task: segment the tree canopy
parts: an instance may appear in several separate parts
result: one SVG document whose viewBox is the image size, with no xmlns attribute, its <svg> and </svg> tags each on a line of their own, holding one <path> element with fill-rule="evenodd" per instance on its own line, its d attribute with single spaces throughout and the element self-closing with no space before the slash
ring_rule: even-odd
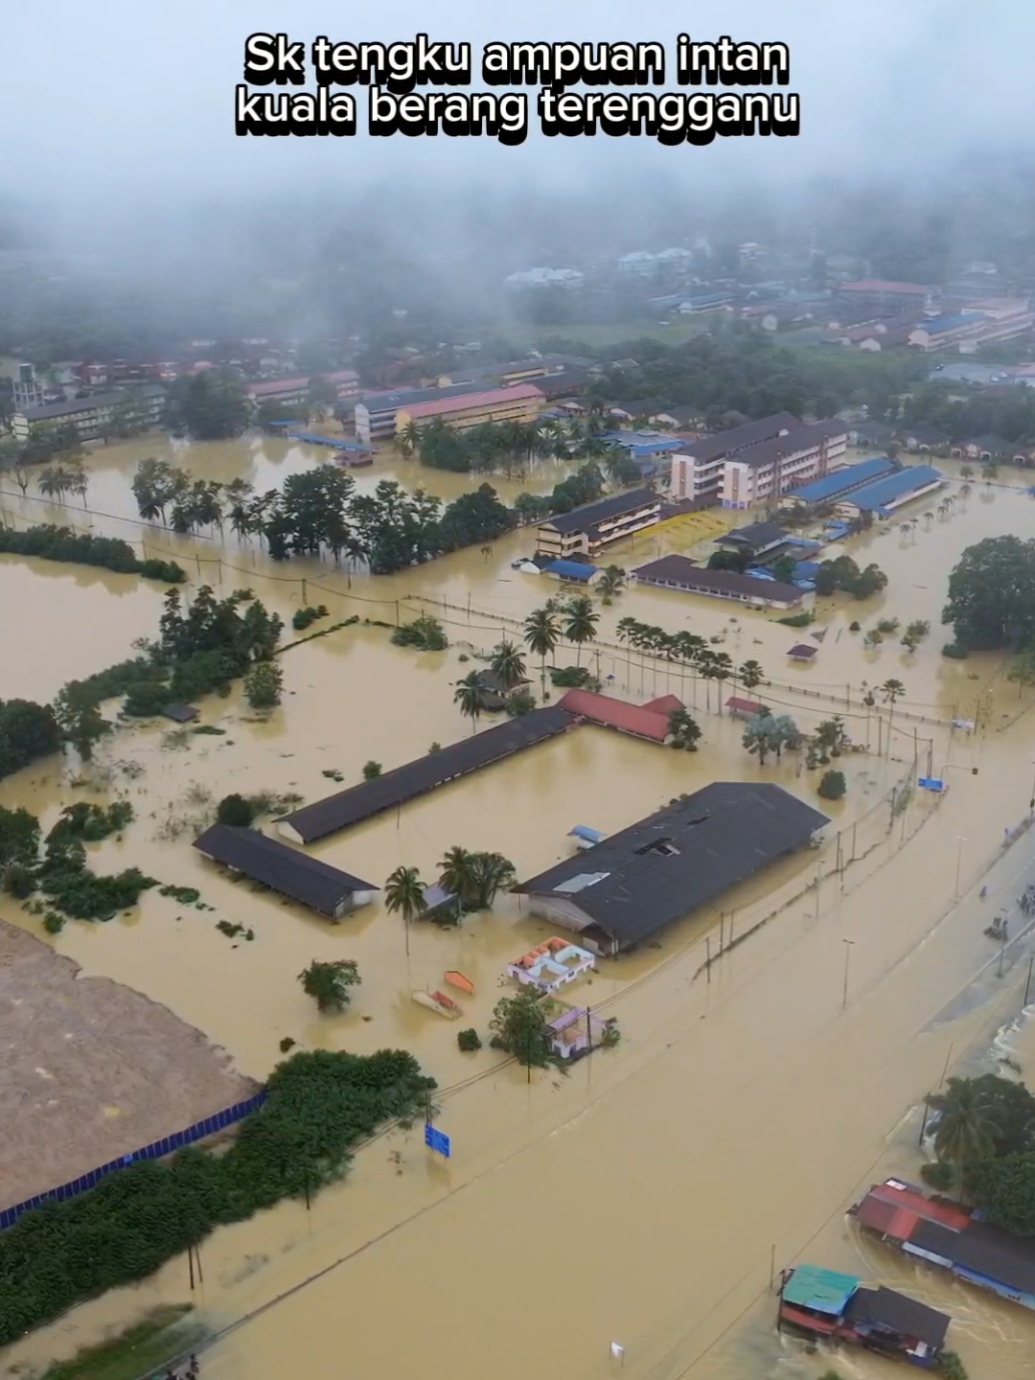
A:
<svg viewBox="0 0 1035 1380">
<path fill-rule="evenodd" d="M 985 539 L 966 549 L 949 577 L 949 596 L 942 615 L 942 623 L 953 625 L 957 645 L 970 651 L 1002 647 L 1021 648 L 1035 640 L 1035 539 L 1022 539 L 1012 534 Z"/>
</svg>

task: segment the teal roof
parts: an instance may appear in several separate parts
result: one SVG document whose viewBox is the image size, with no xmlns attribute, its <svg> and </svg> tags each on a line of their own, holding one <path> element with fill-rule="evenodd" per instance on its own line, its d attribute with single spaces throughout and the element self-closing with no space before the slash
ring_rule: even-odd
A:
<svg viewBox="0 0 1035 1380">
<path fill-rule="evenodd" d="M 807 1264 L 795 1267 L 783 1290 L 783 1298 L 786 1302 L 815 1311 L 840 1316 L 860 1284 L 860 1278 Z"/>
</svg>

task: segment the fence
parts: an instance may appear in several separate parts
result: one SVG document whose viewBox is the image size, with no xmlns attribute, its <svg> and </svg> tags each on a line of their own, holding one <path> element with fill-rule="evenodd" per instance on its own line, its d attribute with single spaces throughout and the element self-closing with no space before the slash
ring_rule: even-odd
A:
<svg viewBox="0 0 1035 1380">
<path fill-rule="evenodd" d="M 71 1181 L 0 1211 L 0 1231 L 12 1226 L 20 1215 L 49 1201 L 63 1201 L 95 1187 L 106 1176 L 137 1161 L 160 1158 L 176 1150 L 206 1137 L 245 1118 L 265 1102 L 268 1093 L 264 1087 L 250 1098 L 204 1119 L 187 1128 L 120 1157 L 88 1172 Z"/>
</svg>

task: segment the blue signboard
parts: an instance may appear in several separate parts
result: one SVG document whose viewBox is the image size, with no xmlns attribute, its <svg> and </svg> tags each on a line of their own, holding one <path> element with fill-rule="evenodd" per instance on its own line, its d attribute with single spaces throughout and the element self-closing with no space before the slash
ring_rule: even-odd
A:
<svg viewBox="0 0 1035 1380">
<path fill-rule="evenodd" d="M 918 777 L 918 784 L 921 788 L 940 793 L 944 790 L 944 780 L 936 778 Z"/>
<path fill-rule="evenodd" d="M 425 1126 L 425 1145 L 441 1154 L 446 1158 L 451 1158 L 451 1146 L 450 1137 L 437 1129 L 428 1122 Z"/>
</svg>

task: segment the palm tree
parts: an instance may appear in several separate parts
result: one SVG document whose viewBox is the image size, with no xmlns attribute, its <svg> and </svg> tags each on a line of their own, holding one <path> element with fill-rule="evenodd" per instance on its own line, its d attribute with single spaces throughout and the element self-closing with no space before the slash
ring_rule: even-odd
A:
<svg viewBox="0 0 1035 1380">
<path fill-rule="evenodd" d="M 895 701 L 904 695 L 906 687 L 899 679 L 891 678 L 879 687 L 884 700 L 889 706 L 889 726 L 888 733 L 889 753 L 893 718 L 893 712 Z"/>
<path fill-rule="evenodd" d="M 935 515 L 933 511 L 928 510 L 923 513 L 922 517 L 925 524 L 926 530 L 930 531 Z"/>
<path fill-rule="evenodd" d="M 963 464 L 960 469 L 960 477 L 965 481 L 973 477 L 974 471 L 972 466 L 968 464 Z"/>
<path fill-rule="evenodd" d="M 455 685 L 454 702 L 458 704 L 462 715 L 472 717 L 472 733 L 476 730 L 477 719 L 486 707 L 486 694 L 477 671 L 472 671 Z"/>
<path fill-rule="evenodd" d="M 581 648 L 584 643 L 595 640 L 599 615 L 594 611 L 592 603 L 588 596 L 578 596 L 572 600 L 567 609 L 567 621 L 564 628 L 564 635 L 567 640 L 576 644 L 578 649 L 577 666 L 581 666 Z"/>
<path fill-rule="evenodd" d="M 684 707 L 671 710 L 669 717 L 669 732 L 672 737 L 672 746 L 689 751 L 697 751 L 696 746 L 702 735 L 700 727 Z"/>
<path fill-rule="evenodd" d="M 751 659 L 744 662 L 739 669 L 739 675 L 740 681 L 745 690 L 750 691 L 763 682 L 764 678 L 764 672 L 758 660 Z"/>
<path fill-rule="evenodd" d="M 401 451 L 406 458 L 411 458 L 418 452 L 420 441 L 420 431 L 415 422 L 411 420 L 397 435 L 397 442 Z"/>
<path fill-rule="evenodd" d="M 704 647 L 698 653 L 696 660 L 697 671 L 705 682 L 706 696 L 706 710 L 710 711 L 710 683 L 715 677 L 714 671 L 716 655 L 709 647 Z"/>
<path fill-rule="evenodd" d="M 37 481 L 37 486 L 40 492 L 50 498 L 56 498 L 59 503 L 63 501 L 63 496 L 70 487 L 70 478 L 63 468 L 59 465 L 46 467 L 40 474 Z"/>
<path fill-rule="evenodd" d="M 966 1165 L 994 1156 L 1002 1130 L 987 1090 L 966 1079 L 950 1078 L 946 1092 L 927 1096 L 927 1105 L 941 1114 L 935 1136 L 935 1149 L 939 1160 L 955 1164 L 962 1178 Z"/>
<path fill-rule="evenodd" d="M 517 646 L 507 640 L 502 640 L 493 650 L 491 669 L 505 691 L 509 691 L 526 682 L 525 663 Z"/>
<path fill-rule="evenodd" d="M 530 652 L 541 657 L 541 686 L 544 699 L 546 694 L 545 679 L 545 670 L 546 658 L 554 654 L 559 638 L 557 621 L 553 612 L 547 608 L 532 611 L 525 621 L 523 638 Z"/>
<path fill-rule="evenodd" d="M 742 740 L 743 746 L 751 753 L 758 755 L 760 767 L 764 767 L 767 754 L 771 746 L 771 740 L 768 721 L 770 717 L 767 712 L 754 715 L 746 724 Z"/>
<path fill-rule="evenodd" d="M 401 913 L 404 920 L 406 941 L 406 953 L 409 954 L 409 924 L 425 910 L 424 888 L 417 868 L 399 866 L 387 878 L 384 892 L 386 909 L 390 913 Z"/>
<path fill-rule="evenodd" d="M 439 865 L 439 878 L 441 886 L 455 897 L 461 907 L 466 908 L 476 900 L 478 881 L 475 854 L 459 846 L 454 846 L 447 851 Z"/>
<path fill-rule="evenodd" d="M 499 891 L 505 889 L 509 890 L 516 880 L 516 869 L 508 859 L 499 853 L 487 852 L 480 852 L 472 855 L 470 869 L 473 900 L 478 910 L 491 909 Z"/>
<path fill-rule="evenodd" d="M 625 570 L 612 564 L 605 569 L 599 582 L 599 590 L 601 594 L 603 604 L 610 605 L 614 596 L 622 592 L 625 582 Z"/>
<path fill-rule="evenodd" d="M 718 697 L 719 701 L 718 708 L 720 716 L 722 715 L 722 684 L 734 671 L 733 661 L 726 652 L 720 652 L 713 655 L 711 669 L 711 676 L 717 683 L 719 693 Z"/>
</svg>

